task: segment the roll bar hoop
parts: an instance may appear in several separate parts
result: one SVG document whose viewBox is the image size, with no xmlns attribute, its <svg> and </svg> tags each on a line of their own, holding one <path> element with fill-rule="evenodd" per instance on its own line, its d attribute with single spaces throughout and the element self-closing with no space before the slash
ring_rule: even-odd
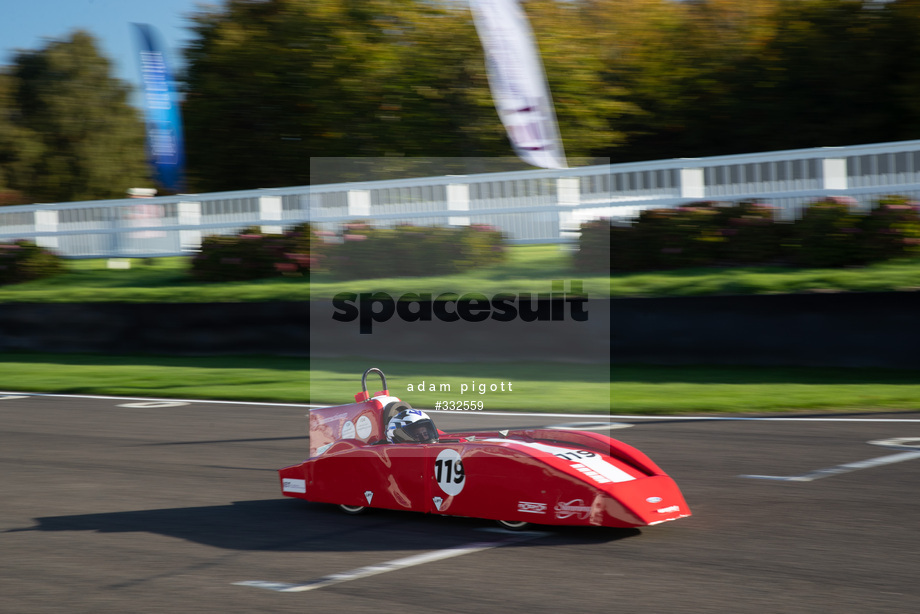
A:
<svg viewBox="0 0 920 614">
<path fill-rule="evenodd" d="M 389 394 L 385 374 L 378 368 L 372 367 L 367 369 L 362 376 L 362 392 L 354 396 L 357 402 L 363 402 L 370 398 L 367 386 L 367 376 L 371 373 L 377 373 L 381 378 L 384 390 L 377 394 L 380 394 L 388 396 Z"/>
</svg>

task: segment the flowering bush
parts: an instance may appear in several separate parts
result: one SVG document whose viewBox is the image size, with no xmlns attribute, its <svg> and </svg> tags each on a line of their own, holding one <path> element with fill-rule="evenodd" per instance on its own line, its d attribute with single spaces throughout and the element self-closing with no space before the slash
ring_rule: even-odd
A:
<svg viewBox="0 0 920 614">
<path fill-rule="evenodd" d="M 902 196 L 888 196 L 878 200 L 868 215 L 863 217 L 860 224 L 862 256 L 867 261 L 879 260 L 920 255 L 920 205 Z"/>
<path fill-rule="evenodd" d="M 713 203 L 701 202 L 674 209 L 647 210 L 642 212 L 636 225 L 638 231 L 637 242 L 645 254 L 650 268 L 676 268 L 707 265 L 714 261 L 722 244 L 725 240 L 718 229 L 719 213 Z"/>
<path fill-rule="evenodd" d="M 192 259 L 191 273 L 194 278 L 204 281 L 238 281 L 280 276 L 303 276 L 307 274 L 313 261 L 313 244 L 315 240 L 309 224 L 301 224 L 280 235 L 261 235 L 257 228 L 245 228 L 236 236 L 210 236 L 203 239 L 200 253 Z"/>
<path fill-rule="evenodd" d="M 596 221 L 583 225 L 579 251 L 574 260 L 574 266 L 581 271 L 603 243 L 604 233 L 609 232 L 610 268 L 615 271 L 632 271 L 718 265 L 779 264 L 815 267 L 840 267 L 899 257 L 920 256 L 920 205 L 902 196 L 888 196 L 879 200 L 867 215 L 854 210 L 855 200 L 845 197 L 831 197 L 809 204 L 798 221 L 791 223 L 777 222 L 772 205 L 747 201 L 734 204 L 703 202 L 673 209 L 647 209 L 630 225 L 612 224 L 608 221 Z"/>
<path fill-rule="evenodd" d="M 862 244 L 861 238 L 860 217 L 853 208 L 855 201 L 848 197 L 830 197 L 811 203 L 804 211 L 802 217 L 793 224 L 788 239 L 785 243 L 789 260 L 792 264 L 809 267 L 837 267 L 864 263 L 865 250 L 860 248 Z"/>
<path fill-rule="evenodd" d="M 609 226 L 609 245 L 611 269 L 618 271 L 626 271 L 675 268 L 711 264 L 717 257 L 721 244 L 726 241 L 719 231 L 719 210 L 714 203 L 701 202 L 674 209 L 648 209 L 641 212 L 638 219 L 630 225 L 617 224 Z M 594 230 L 585 225 L 582 229 L 581 247 L 591 250 L 590 244 L 598 239 L 592 237 Z"/>
<path fill-rule="evenodd" d="M 192 261 L 191 274 L 198 279 L 208 281 L 225 281 L 246 280 L 279 276 L 303 276 L 311 272 L 327 272 L 340 279 L 449 274 L 502 262 L 505 257 L 504 236 L 494 228 L 485 226 L 459 228 L 400 226 L 395 228 L 375 229 L 364 223 L 356 222 L 345 226 L 341 237 L 334 237 L 330 232 L 313 232 L 308 223 L 295 226 L 282 235 L 261 235 L 256 228 L 246 228 L 235 236 L 211 236 L 203 239 L 201 251 Z"/>
<path fill-rule="evenodd" d="M 641 270 L 647 267 L 643 259 L 643 254 L 648 252 L 641 247 L 639 240 L 639 234 L 636 228 L 631 225 L 613 224 L 610 228 L 610 266 L 612 271 L 625 272 Z"/>
<path fill-rule="evenodd" d="M 63 270 L 62 260 L 58 255 L 49 250 L 39 247 L 33 242 L 25 240 L 18 240 L 11 243 L 0 243 L 0 285 L 18 283 L 52 276 L 59 273 Z"/>
<path fill-rule="evenodd" d="M 505 262 L 507 255 L 507 247 L 505 241 L 505 235 L 495 227 L 483 224 L 476 224 L 461 228 L 459 244 L 460 250 L 459 257 L 456 261 L 456 266 L 461 270 L 491 266 Z"/>
<path fill-rule="evenodd" d="M 615 233 L 622 229 L 612 226 L 609 219 L 599 219 L 584 223 L 581 228 L 578 251 L 574 253 L 574 267 L 578 272 L 593 273 L 606 273 L 610 267 L 617 268 L 613 266 L 613 260 L 620 254 L 616 251 L 612 251 L 612 245 Z"/>
<path fill-rule="evenodd" d="M 343 231 L 341 243 L 325 245 L 323 267 L 339 279 L 441 275 L 450 274 L 499 263 L 506 257 L 504 236 L 494 228 L 480 225 L 458 228 L 413 226 L 409 225 L 378 229 L 360 223 L 347 225 Z"/>
<path fill-rule="evenodd" d="M 773 206 L 751 201 L 744 201 L 730 206 L 722 207 L 719 213 L 719 232 L 723 239 L 719 252 L 719 260 L 727 264 L 759 264 L 782 262 L 782 236 L 786 226 L 776 223 Z"/>
</svg>

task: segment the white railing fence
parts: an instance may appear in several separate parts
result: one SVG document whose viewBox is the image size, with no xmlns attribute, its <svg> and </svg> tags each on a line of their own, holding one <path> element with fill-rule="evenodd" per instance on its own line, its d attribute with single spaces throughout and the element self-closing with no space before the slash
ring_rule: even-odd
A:
<svg viewBox="0 0 920 614">
<path fill-rule="evenodd" d="M 856 146 L 808 149 L 691 159 L 685 158 L 636 163 L 590 166 L 561 170 L 539 170 L 350 183 L 148 198 L 0 207 L 0 242 L 26 237 L 67 257 L 148 257 L 186 254 L 198 250 L 203 235 L 233 233 L 248 226 L 260 226 L 264 232 L 280 232 L 283 228 L 307 221 L 325 229 L 336 229 L 349 222 L 364 220 L 377 224 L 461 225 L 482 224 L 499 227 L 515 243 L 565 242 L 576 236 L 580 222 L 598 217 L 631 218 L 644 208 L 678 206 L 700 200 L 736 201 L 754 199 L 776 205 L 782 218 L 793 219 L 806 203 L 825 196 L 844 195 L 855 198 L 861 207 L 869 207 L 874 199 L 890 193 L 920 199 L 920 140 Z"/>
</svg>

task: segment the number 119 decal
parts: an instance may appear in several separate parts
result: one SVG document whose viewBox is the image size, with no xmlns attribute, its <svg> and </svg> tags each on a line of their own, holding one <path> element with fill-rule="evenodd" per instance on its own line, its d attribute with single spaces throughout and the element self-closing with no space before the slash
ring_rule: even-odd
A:
<svg viewBox="0 0 920 614">
<path fill-rule="evenodd" d="M 463 464 L 459 453 L 452 449 L 444 449 L 438 455 L 435 461 L 434 474 L 435 479 L 442 491 L 449 495 L 456 495 L 461 492 L 465 484 L 465 474 Z"/>
</svg>

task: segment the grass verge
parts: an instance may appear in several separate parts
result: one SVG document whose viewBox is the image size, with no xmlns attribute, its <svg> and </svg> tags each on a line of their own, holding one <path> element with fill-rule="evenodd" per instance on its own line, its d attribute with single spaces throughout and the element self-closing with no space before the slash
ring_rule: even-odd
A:
<svg viewBox="0 0 920 614">
<path fill-rule="evenodd" d="M 187 276 L 187 258 L 160 258 L 147 261 L 136 260 L 128 270 L 108 269 L 106 260 L 76 260 L 67 262 L 67 272 L 53 278 L 0 287 L 0 302 L 221 302 L 300 301 L 312 298 L 330 298 L 341 291 L 358 292 L 386 291 L 393 295 L 442 289 L 472 291 L 493 295 L 500 292 L 548 292 L 552 280 L 582 280 L 586 291 L 593 296 L 680 296 L 714 294 L 757 294 L 823 291 L 920 291 L 920 259 L 892 261 L 845 269 L 798 269 L 775 267 L 708 268 L 587 276 L 574 272 L 569 265 L 569 253 L 555 245 L 513 246 L 507 263 L 454 276 L 337 281 L 325 275 L 314 275 L 310 281 L 304 278 L 281 278 L 242 282 L 208 283 L 194 281 Z"/>
<path fill-rule="evenodd" d="M 920 386 L 914 371 L 875 369 L 614 366 L 608 373 L 606 367 L 541 363 L 517 364 L 435 364 L 404 362 L 371 363 L 360 359 L 325 360 L 310 369 L 308 359 L 280 357 L 165 357 L 17 354 L 0 354 L 0 390 L 58 393 L 336 404 L 349 403 L 360 389 L 360 374 L 369 366 L 379 366 L 387 375 L 390 392 L 417 407 L 432 408 L 436 401 L 482 401 L 486 410 L 514 410 L 571 413 L 628 414 L 719 413 L 755 413 L 796 410 L 825 411 L 920 410 Z M 420 382 L 451 385 L 451 392 L 419 392 L 414 390 Z M 513 383 L 511 392 L 477 392 L 479 384 Z M 375 378 L 368 383 L 373 393 L 380 388 Z M 460 394 L 461 385 L 468 384 L 467 392 Z"/>
<path fill-rule="evenodd" d="M 66 262 L 67 272 L 52 278 L 0 287 L 0 302 L 129 302 L 133 303 L 303 301 L 313 298 L 331 298 L 340 291 L 365 292 L 386 291 L 396 296 L 406 292 L 429 292 L 437 290 L 475 291 L 491 295 L 501 292 L 550 292 L 553 279 L 581 279 L 585 290 L 593 296 L 605 296 L 609 291 L 609 278 L 604 275 L 587 276 L 574 273 L 569 266 L 569 254 L 554 245 L 512 247 L 508 263 L 457 275 L 409 278 L 382 278 L 366 280 L 338 281 L 320 273 L 309 279 L 302 277 L 283 277 L 243 282 L 212 283 L 195 281 L 188 276 L 188 259 L 176 257 L 134 261 L 130 269 L 108 269 L 106 260 L 74 260 Z"/>
</svg>

